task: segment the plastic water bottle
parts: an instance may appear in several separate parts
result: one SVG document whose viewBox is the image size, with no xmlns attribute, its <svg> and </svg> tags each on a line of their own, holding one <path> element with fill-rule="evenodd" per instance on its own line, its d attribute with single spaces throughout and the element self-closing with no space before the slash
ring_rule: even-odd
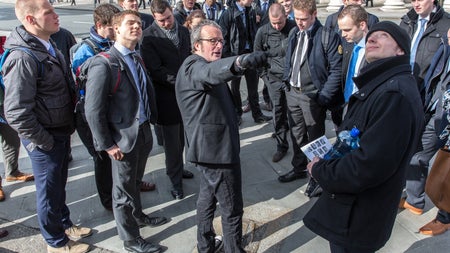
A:
<svg viewBox="0 0 450 253">
<path fill-rule="evenodd" d="M 81 111 L 82 113 L 83 111 L 81 107 L 80 109 L 80 106 L 84 106 L 85 94 L 85 90 L 81 89 L 80 91 L 79 89 L 79 98 L 75 106 L 75 110 L 74 112 L 76 113 Z"/>
<path fill-rule="evenodd" d="M 353 150 L 359 148 L 359 137 L 360 131 L 357 127 L 353 127 L 350 131 L 346 130 L 340 132 L 336 141 L 331 150 L 326 154 L 325 154 L 323 159 L 328 160 L 330 159 L 343 157 L 346 153 L 348 153 Z"/>
<path fill-rule="evenodd" d="M 327 160 L 337 158 L 343 157 L 347 153 L 359 147 L 359 137 L 360 131 L 355 127 L 350 130 L 351 131 L 345 130 L 340 132 L 337 139 L 332 148 L 328 153 L 324 155 L 323 159 Z M 318 196 L 322 193 L 322 189 L 318 183 L 314 178 L 310 177 L 308 184 L 305 191 L 305 195 L 311 198 L 317 196 Z"/>
</svg>

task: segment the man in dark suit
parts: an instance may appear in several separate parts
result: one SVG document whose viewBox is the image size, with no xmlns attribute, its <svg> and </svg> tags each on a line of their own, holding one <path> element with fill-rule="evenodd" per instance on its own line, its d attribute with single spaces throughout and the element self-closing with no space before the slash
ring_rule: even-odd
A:
<svg viewBox="0 0 450 253">
<path fill-rule="evenodd" d="M 257 0 L 252 3 L 252 8 L 255 10 L 256 14 L 256 22 L 258 27 L 260 27 L 268 23 L 269 21 L 269 13 L 268 11 L 270 7 L 275 1 L 273 0 Z"/>
<path fill-rule="evenodd" d="M 192 178 L 193 174 L 183 168 L 184 132 L 182 121 L 179 109 L 176 102 L 175 91 L 175 81 L 178 70 L 185 58 L 190 55 L 190 36 L 187 28 L 176 23 L 173 14 L 170 4 L 165 0 L 153 0 L 150 7 L 152 12 L 155 17 L 155 21 L 149 28 L 144 31 L 144 37 L 141 47 L 141 54 L 153 80 L 155 86 L 156 100 L 156 104 L 158 112 L 158 123 L 161 127 L 165 153 L 166 173 L 169 177 L 173 188 L 170 192 L 175 199 L 182 199 L 184 196 L 182 184 L 182 178 Z"/>
<path fill-rule="evenodd" d="M 344 0 L 343 3 L 344 5 L 341 6 L 337 12 L 330 14 L 327 18 L 324 26 L 329 29 L 334 31 L 339 32 L 338 21 L 338 15 L 342 12 L 343 8 L 349 5 L 357 5 L 362 6 L 362 5 L 364 1 L 360 0 Z M 368 19 L 367 23 L 369 28 L 373 25 L 379 22 L 378 16 L 368 13 Z"/>
<path fill-rule="evenodd" d="M 212 223 L 217 202 L 219 202 L 221 210 L 224 239 L 224 248 L 226 253 L 241 253 L 245 252 L 242 245 L 242 226 L 243 204 L 241 180 L 239 130 L 234 104 L 228 88 L 227 82 L 237 75 L 241 75 L 246 68 L 259 67 L 266 63 L 266 57 L 264 52 L 260 52 L 221 59 L 223 40 L 221 29 L 214 21 L 206 20 L 193 29 L 191 40 L 194 54 L 190 56 L 185 60 L 178 73 L 175 89 L 178 103 L 185 126 L 188 150 L 186 159 L 196 165 L 200 172 L 200 187 L 197 205 L 197 227 L 198 253 L 215 252 L 215 232 Z"/>
<path fill-rule="evenodd" d="M 229 2 L 232 3 L 223 13 L 218 23 L 222 29 L 224 39 L 223 52 L 223 57 L 235 56 L 246 53 L 251 53 L 253 50 L 253 46 L 257 29 L 256 20 L 256 14 L 254 10 L 251 6 L 253 0 L 233 0 Z M 259 80 L 257 72 L 255 69 L 248 69 L 244 72 L 248 94 L 248 99 L 253 118 L 255 123 L 265 123 L 273 118 L 262 114 L 259 103 L 258 86 Z M 230 85 L 236 109 L 238 114 L 239 124 L 241 123 L 243 110 L 242 109 L 242 102 L 240 92 L 241 77 L 237 77 L 232 80 Z"/>
<path fill-rule="evenodd" d="M 317 8 L 314 0 L 296 0 L 293 4 L 295 19 L 298 26 L 290 31 L 287 48 L 285 73 L 283 79 L 287 86 L 288 91 L 286 95 L 288 110 L 288 117 L 294 154 L 291 162 L 293 169 L 277 178 L 281 182 L 288 182 L 298 179 L 307 177 L 305 170 L 307 163 L 307 159 L 300 149 L 303 145 L 320 137 L 325 134 L 325 121 L 327 108 L 339 106 L 343 99 L 340 80 L 341 72 L 342 54 L 339 49 L 341 40 L 338 34 L 323 27 L 317 17 Z M 324 43 L 325 37 L 329 43 Z"/>
<path fill-rule="evenodd" d="M 358 90 L 352 78 L 358 76 L 360 69 L 366 65 L 365 54 L 365 38 L 368 32 L 368 14 L 361 5 L 348 5 L 338 14 L 338 24 L 341 35 L 345 42 L 343 45 L 343 56 L 341 81 L 345 104 L 348 103 L 349 97 Z M 340 109 L 332 110 L 333 120 L 336 125 L 340 125 L 342 123 L 343 115 L 345 112 L 345 105 Z"/>
<path fill-rule="evenodd" d="M 147 158 L 152 148 L 153 143 L 150 124 L 155 122 L 157 115 L 153 87 L 151 80 L 144 69 L 142 60 L 135 50 L 136 46 L 142 35 L 141 20 L 138 11 L 127 10 L 115 15 L 113 19 L 113 25 L 116 41 L 108 54 L 98 54 L 92 58 L 88 72 L 97 74 L 88 76 L 86 87 L 86 100 L 85 107 L 86 117 L 92 133 L 96 150 L 107 152 L 112 159 L 113 189 L 113 210 L 119 236 L 124 242 L 124 248 L 129 251 L 136 252 L 157 252 L 161 250 L 160 246 L 149 243 L 140 237 L 139 226 L 160 226 L 168 221 L 163 217 L 149 217 L 143 213 L 139 194 L 140 184 L 145 169 Z M 112 80 L 112 65 L 121 66 L 120 83 L 116 85 L 117 80 Z"/>
</svg>

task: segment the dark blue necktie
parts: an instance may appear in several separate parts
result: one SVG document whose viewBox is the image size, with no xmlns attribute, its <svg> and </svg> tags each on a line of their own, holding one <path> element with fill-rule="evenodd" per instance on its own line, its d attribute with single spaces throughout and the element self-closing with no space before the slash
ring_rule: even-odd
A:
<svg viewBox="0 0 450 253">
<path fill-rule="evenodd" d="M 359 45 L 355 45 L 353 49 L 352 55 L 348 69 L 344 93 L 345 102 L 349 102 L 349 98 L 352 94 L 353 92 L 354 83 L 352 78 L 354 75 L 356 71 L 355 70 L 358 58 L 358 53 L 361 48 Z"/>
<path fill-rule="evenodd" d="M 136 53 L 132 53 L 131 55 L 136 66 L 139 81 L 139 85 L 141 93 L 141 97 L 143 101 L 144 106 L 145 114 L 146 115 L 148 120 L 150 120 L 150 107 L 149 100 L 147 92 L 146 83 L 146 76 L 145 71 L 143 67 L 143 61 L 141 57 Z"/>
<path fill-rule="evenodd" d="M 268 2 L 267 4 L 267 2 L 263 2 L 262 7 L 262 12 L 265 13 L 266 13 L 267 9 Z"/>
</svg>

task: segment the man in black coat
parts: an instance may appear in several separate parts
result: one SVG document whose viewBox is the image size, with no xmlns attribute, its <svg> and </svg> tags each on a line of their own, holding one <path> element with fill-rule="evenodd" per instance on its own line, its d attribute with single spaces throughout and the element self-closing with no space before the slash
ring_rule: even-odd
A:
<svg viewBox="0 0 450 253">
<path fill-rule="evenodd" d="M 173 189 L 171 191 L 172 196 L 176 199 L 182 199 L 184 195 L 182 184 L 182 178 L 193 178 L 193 173 L 183 169 L 184 131 L 182 121 L 179 109 L 176 102 L 175 91 L 175 83 L 178 70 L 185 58 L 189 56 L 191 47 L 190 43 L 189 32 L 187 28 L 176 23 L 170 4 L 165 0 L 153 0 L 150 7 L 155 18 L 155 22 L 150 27 L 144 31 L 144 37 L 141 46 L 141 54 L 145 64 L 149 71 L 155 86 L 155 92 L 156 104 L 158 112 L 158 123 L 162 131 L 165 154 L 166 172 L 171 181 Z"/>
<path fill-rule="evenodd" d="M 309 173 L 319 183 L 323 190 L 322 194 L 303 220 L 307 227 L 330 242 L 331 252 L 365 253 L 374 252 L 383 247 L 390 237 L 397 213 L 397 207 L 402 191 L 407 167 L 419 141 L 424 117 L 419 94 L 415 86 L 409 63 L 410 43 L 408 36 L 398 25 L 388 20 L 374 25 L 367 35 L 365 56 L 368 64 L 354 80 L 359 90 L 350 97 L 347 113 L 339 130 L 349 130 L 354 127 L 360 130 L 359 147 L 340 158 L 325 160 L 316 157 L 307 166 Z"/>
<path fill-rule="evenodd" d="M 230 6 L 223 13 L 219 21 L 222 31 L 224 39 L 223 50 L 223 57 L 235 56 L 241 54 L 253 52 L 253 46 L 257 29 L 256 20 L 256 14 L 254 10 L 251 6 L 253 0 L 236 0 L 234 1 L 230 1 Z M 255 123 L 265 123 L 273 118 L 262 114 L 259 103 L 258 86 L 259 80 L 257 72 L 255 69 L 248 69 L 244 72 L 248 94 L 248 98 L 253 119 Z M 239 125 L 242 119 L 241 117 L 243 112 L 242 107 L 242 102 L 240 92 L 240 87 L 241 77 L 236 77 L 231 82 L 230 86 L 238 116 Z"/>
<path fill-rule="evenodd" d="M 337 12 L 330 14 L 327 18 L 324 26 L 329 29 L 337 32 L 340 30 L 338 26 L 338 15 L 342 12 L 343 8 L 349 5 L 357 5 L 362 6 L 363 2 L 364 1 L 358 0 L 345 0 L 343 1 L 344 5 L 341 6 Z M 377 16 L 373 14 L 369 13 L 368 14 L 368 19 L 367 23 L 369 30 L 372 25 L 373 25 L 379 22 L 379 20 Z"/>
<path fill-rule="evenodd" d="M 191 39 L 194 54 L 190 56 L 185 60 L 178 73 L 175 87 L 177 99 L 185 127 L 188 151 L 186 159 L 196 165 L 200 172 L 200 187 L 197 204 L 197 247 L 199 253 L 215 252 L 215 232 L 212 224 L 217 202 L 220 204 L 224 242 L 224 249 L 226 253 L 244 253 L 242 242 L 242 224 L 243 206 L 241 178 L 239 129 L 232 98 L 226 83 L 237 75 L 241 75 L 246 68 L 255 68 L 266 64 L 266 55 L 261 52 L 221 59 L 223 40 L 221 29 L 217 24 L 210 20 L 206 20 L 193 29 Z"/>
<path fill-rule="evenodd" d="M 408 34 L 411 39 L 411 55 L 410 62 L 413 73 L 417 81 L 419 92 L 421 93 L 423 101 L 426 100 L 425 96 L 427 91 L 425 86 L 424 79 L 434 56 L 442 41 L 446 39 L 446 33 L 450 26 L 450 14 L 445 12 L 443 8 L 439 6 L 435 0 L 426 0 L 422 1 L 412 1 L 413 8 L 405 15 L 402 18 L 400 25 Z M 429 163 L 434 154 L 436 137 L 434 134 L 426 134 L 431 132 L 424 128 L 424 133 L 420 145 L 411 160 L 407 175 L 406 188 L 406 199 L 401 200 L 400 207 L 418 215 L 422 214 L 425 206 L 425 185 L 429 169 Z M 432 116 L 427 112 L 428 118 Z"/>
<path fill-rule="evenodd" d="M 287 40 L 290 30 L 296 26 L 295 22 L 287 19 L 285 9 L 279 3 L 273 3 L 269 9 L 269 18 L 270 22 L 262 26 L 258 31 L 255 38 L 254 51 L 265 51 L 269 53 L 268 65 L 260 69 L 260 77 L 264 82 L 268 89 L 273 106 L 272 116 L 274 117 L 274 131 L 277 144 L 277 150 L 273 156 L 272 161 L 277 162 L 281 160 L 286 154 L 289 145 L 287 139 L 288 130 L 286 94 L 285 95 L 284 84 L 282 80 L 284 72 L 285 61 L 285 57 L 287 46 Z"/>
</svg>

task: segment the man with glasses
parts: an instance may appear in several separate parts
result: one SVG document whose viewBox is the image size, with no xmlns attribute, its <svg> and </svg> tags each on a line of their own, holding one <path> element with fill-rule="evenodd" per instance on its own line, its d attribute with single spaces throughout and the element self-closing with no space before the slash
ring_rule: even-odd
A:
<svg viewBox="0 0 450 253">
<path fill-rule="evenodd" d="M 215 241 L 215 232 L 212 224 L 217 201 L 220 205 L 224 242 L 224 249 L 226 253 L 244 253 L 242 242 L 242 226 L 243 204 L 241 178 L 239 129 L 233 102 L 226 83 L 238 75 L 242 75 L 245 69 L 260 67 L 267 63 L 264 51 L 221 59 L 223 43 L 221 28 L 214 21 L 206 20 L 192 30 L 191 39 L 193 54 L 186 59 L 180 68 L 176 81 L 175 89 L 178 103 L 185 127 L 188 150 L 186 160 L 195 164 L 200 172 L 200 188 L 197 203 L 197 247 L 199 253 L 217 252 L 218 247 Z"/>
</svg>

